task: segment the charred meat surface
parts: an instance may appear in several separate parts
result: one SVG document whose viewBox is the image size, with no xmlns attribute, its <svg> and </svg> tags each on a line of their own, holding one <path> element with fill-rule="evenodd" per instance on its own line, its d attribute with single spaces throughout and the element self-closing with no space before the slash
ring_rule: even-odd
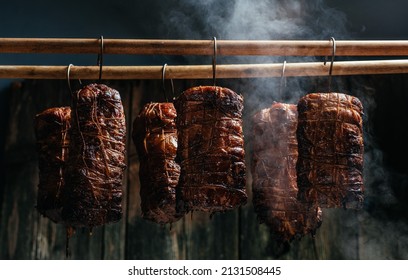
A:
<svg viewBox="0 0 408 280">
<path fill-rule="evenodd" d="M 126 132 L 125 117 L 119 92 L 102 84 L 90 84 L 73 94 L 72 123 L 69 149 L 70 153 L 65 174 L 66 188 L 64 188 L 62 216 L 68 225 L 75 227 L 92 227 L 119 221 L 122 216 L 122 180 L 125 167 L 125 150 Z"/>
<path fill-rule="evenodd" d="M 141 185 L 140 191 L 142 218 L 161 224 L 171 223 L 180 219 L 184 215 L 176 210 L 176 189 L 180 174 L 180 167 L 175 161 L 177 150 L 177 131 L 175 122 L 176 112 L 173 103 L 148 103 L 144 107 L 133 123 L 133 129 L 132 138 L 138 153 L 140 162 L 139 177 Z"/>
<path fill-rule="evenodd" d="M 68 153 L 70 121 L 71 117 L 71 111 L 70 107 L 59 107 L 55 108 L 50 108 L 36 115 L 34 124 L 37 148 L 39 159 L 39 181 L 36 207 L 39 213 L 57 223 L 62 222 L 61 213 L 61 206 L 60 199 L 61 191 L 64 185 L 64 175 Z"/>
<path fill-rule="evenodd" d="M 298 105 L 298 112 L 299 116 L 297 134 L 299 146 L 299 158 L 297 166 L 298 176 L 299 199 L 311 203 L 316 203 L 322 207 L 328 208 L 339 207 L 357 209 L 362 208 L 364 187 L 363 182 L 363 157 L 364 149 L 362 123 L 363 106 L 356 97 L 340 93 L 311 93 L 300 99 Z"/>
<path fill-rule="evenodd" d="M 219 212 L 233 209 L 246 203 L 247 197 L 245 188 L 246 180 L 246 170 L 242 121 L 243 97 L 229 89 L 215 86 L 200 86 L 191 88 L 183 92 L 175 102 L 177 112 L 178 144 L 177 158 L 181 167 L 181 171 L 179 183 L 180 197 L 178 207 L 187 211 L 194 211 Z"/>
<path fill-rule="evenodd" d="M 297 110 L 296 105 L 279 103 L 274 103 L 271 107 L 260 111 L 253 116 L 253 130 L 252 163 L 251 167 L 253 179 L 252 183 L 253 197 L 253 203 L 259 222 L 268 225 L 275 237 L 279 240 L 284 242 L 299 238 L 309 233 L 314 234 L 316 230 L 321 224 L 321 208 L 314 206 L 310 207 L 297 199 L 298 190 L 297 183 L 296 165 L 298 154 L 298 145 L 296 137 L 297 121 Z"/>
</svg>

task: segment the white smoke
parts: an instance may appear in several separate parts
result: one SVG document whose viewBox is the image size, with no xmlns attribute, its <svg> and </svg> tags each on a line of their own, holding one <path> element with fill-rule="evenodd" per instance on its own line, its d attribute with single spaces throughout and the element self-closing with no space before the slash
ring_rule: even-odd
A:
<svg viewBox="0 0 408 280">
<path fill-rule="evenodd" d="M 262 0 L 258 1 L 244 0 L 212 0 L 196 1 L 182 0 L 177 2 L 177 6 L 167 6 L 162 15 L 162 28 L 169 37 L 180 39 L 211 39 L 215 37 L 221 40 L 288 40 L 293 39 L 328 40 L 332 37 L 344 38 L 346 34 L 346 17 L 342 12 L 329 7 L 321 0 L 308 1 L 286 0 Z M 246 99 L 248 111 L 261 107 L 268 107 L 272 101 L 293 103 L 311 87 L 301 79 L 289 79 L 286 88 L 280 88 L 280 78 L 236 80 L 235 86 L 240 83 L 243 93 L 247 92 L 250 97 Z M 220 64 L 239 63 L 269 63 L 298 62 L 316 60 L 324 62 L 322 57 L 260 57 L 256 56 L 246 57 L 235 56 L 237 57 L 218 57 L 216 62 Z M 211 58 L 189 56 L 182 63 L 197 64 L 211 64 Z"/>
<path fill-rule="evenodd" d="M 244 0 L 211 0 L 195 1 L 183 0 L 178 2 L 176 6 L 169 7 L 163 14 L 163 21 L 167 32 L 181 39 L 208 39 L 215 36 L 221 39 L 267 40 L 272 39 L 321 39 L 333 36 L 344 36 L 346 18 L 343 13 L 328 6 L 321 0 L 309 1 L 287 0 L 262 0 L 258 1 Z"/>
</svg>

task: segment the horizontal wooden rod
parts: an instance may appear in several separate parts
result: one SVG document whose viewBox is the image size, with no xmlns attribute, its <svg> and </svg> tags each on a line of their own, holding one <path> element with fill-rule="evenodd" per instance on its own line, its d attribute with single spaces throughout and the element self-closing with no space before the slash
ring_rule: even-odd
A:
<svg viewBox="0 0 408 280">
<path fill-rule="evenodd" d="M 377 74 L 389 74 L 408 73 L 408 60 L 371 60 L 369 61 L 342 61 L 334 62 L 332 72 L 332 76 Z M 217 65 L 216 70 L 216 78 L 225 79 L 240 78 L 279 77 L 282 75 L 283 63 L 273 63 L 271 64 L 239 64 Z M 0 78 L 15 79 L 23 78 L 28 79 L 67 79 L 68 66 L 40 66 L 0 65 Z M 105 66 L 102 70 L 102 79 L 123 79 L 127 80 L 136 79 L 162 79 L 162 66 Z M 167 65 L 165 73 L 165 79 L 212 79 L 213 75 L 212 69 L 212 65 L 181 65 L 175 66 Z M 286 63 L 284 74 L 286 77 L 305 76 L 327 76 L 329 73 L 330 63 L 325 64 L 322 62 L 308 62 L 304 63 Z M 69 73 L 70 79 L 99 79 L 99 66 L 71 66 Z"/>
<path fill-rule="evenodd" d="M 254 55 L 261 56 L 331 56 L 333 52 L 333 41 L 329 40 L 217 40 L 217 55 L 226 56 L 250 56 Z M 156 55 L 214 55 L 214 40 L 172 40 L 150 39 L 103 39 L 103 54 Z M 73 54 L 97 54 L 101 52 L 101 42 L 100 38 L 89 39 L 69 38 L 0 38 L 0 53 L 29 53 L 33 54 L 48 53 Z M 408 56 L 408 40 L 336 40 L 336 56 Z"/>
</svg>

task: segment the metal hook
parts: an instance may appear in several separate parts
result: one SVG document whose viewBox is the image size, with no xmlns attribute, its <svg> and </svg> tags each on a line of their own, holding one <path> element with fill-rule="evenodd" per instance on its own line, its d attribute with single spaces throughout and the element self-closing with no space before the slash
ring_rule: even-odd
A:
<svg viewBox="0 0 408 280">
<path fill-rule="evenodd" d="M 286 86 L 285 72 L 286 66 L 286 59 L 283 63 L 281 76 L 279 90 L 279 94 L 281 97 L 282 93 L 283 83 L 285 80 L 285 88 Z"/>
<path fill-rule="evenodd" d="M 100 36 L 100 54 L 99 52 L 97 60 L 97 64 L 99 67 L 99 81 L 101 81 L 102 77 L 103 58 L 104 46 L 103 36 Z"/>
<path fill-rule="evenodd" d="M 166 68 L 167 64 L 164 64 L 162 70 L 162 82 L 163 92 L 166 102 L 168 102 L 168 100 L 165 87 L 165 80 Z M 172 94 L 174 97 L 174 86 L 173 81 L 174 80 L 170 79 L 171 84 Z"/>
<path fill-rule="evenodd" d="M 74 66 L 73 64 L 69 64 L 67 68 L 67 72 L 66 74 L 68 86 L 69 90 L 71 94 L 72 96 L 73 94 L 73 92 L 71 87 L 70 76 L 70 71 L 72 66 Z M 78 79 L 80 85 L 82 85 L 82 83 L 80 79 Z"/>
<path fill-rule="evenodd" d="M 73 65 L 74 64 L 69 64 L 67 68 L 67 72 L 66 74 L 68 86 L 70 92 L 72 95 L 72 90 L 70 80 L 70 72 L 71 68 Z"/>
<path fill-rule="evenodd" d="M 331 37 L 330 39 L 333 43 L 332 47 L 332 51 L 331 62 L 329 70 L 329 78 L 328 85 L 329 93 L 331 90 L 331 84 L 332 76 L 332 72 L 334 61 L 334 60 L 336 53 L 336 42 L 334 37 Z M 325 59 L 324 65 L 326 65 L 327 59 L 327 55 Z"/>
<path fill-rule="evenodd" d="M 217 49 L 217 42 L 216 37 L 213 37 L 214 45 L 213 54 L 212 63 L 213 79 L 213 84 L 215 87 L 216 83 L 216 65 Z"/>
</svg>

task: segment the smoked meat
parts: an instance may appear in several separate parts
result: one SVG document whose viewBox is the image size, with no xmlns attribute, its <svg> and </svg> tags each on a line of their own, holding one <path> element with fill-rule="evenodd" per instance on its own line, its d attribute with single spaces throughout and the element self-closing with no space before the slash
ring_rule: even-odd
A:
<svg viewBox="0 0 408 280">
<path fill-rule="evenodd" d="M 321 223 L 321 208 L 314 206 L 310 207 L 297 199 L 298 189 L 297 185 L 296 164 L 298 153 L 298 145 L 296 137 L 297 121 L 297 112 L 296 105 L 279 103 L 274 103 L 271 107 L 260 111 L 253 116 L 252 163 L 251 167 L 252 179 L 253 203 L 259 222 L 266 224 L 277 239 L 284 242 L 299 238 L 309 233 L 313 235 Z"/>
<path fill-rule="evenodd" d="M 172 223 L 180 219 L 184 215 L 176 210 L 176 189 L 180 174 L 180 167 L 175 161 L 177 150 L 177 131 L 175 122 L 176 112 L 173 103 L 148 103 L 143 108 L 138 116 L 134 119 L 132 138 L 138 153 L 140 164 L 139 174 L 140 184 L 141 209 L 143 218 L 161 224 Z"/>
<path fill-rule="evenodd" d="M 177 207 L 188 211 L 221 212 L 239 207 L 247 202 L 247 196 L 245 188 L 246 180 L 246 172 L 244 142 L 242 123 L 243 97 L 229 89 L 215 86 L 197 86 L 184 91 L 175 101 L 175 105 L 177 112 L 176 122 L 178 131 L 178 144 L 177 159 L 180 164 L 181 172 L 179 181 L 180 199 Z"/>
<path fill-rule="evenodd" d="M 61 208 L 60 197 L 62 189 L 64 185 L 64 176 L 68 152 L 70 122 L 71 116 L 71 111 L 70 107 L 58 107 L 47 109 L 36 115 L 34 124 L 37 148 L 39 159 L 39 179 L 37 199 L 37 203 L 36 207 L 39 213 L 57 223 L 61 222 Z"/>
<path fill-rule="evenodd" d="M 315 203 L 324 208 L 345 208 L 358 209 L 362 207 L 364 187 L 363 182 L 363 158 L 364 148 L 362 122 L 363 108 L 362 103 L 355 97 L 341 93 L 311 93 L 301 98 L 298 103 L 298 124 L 297 135 L 299 150 L 299 157 L 297 167 L 298 177 L 299 199 L 311 203 Z"/>
<path fill-rule="evenodd" d="M 67 225 L 74 227 L 86 227 L 90 228 L 108 223 L 120 221 L 122 214 L 122 182 L 125 166 L 125 150 L 126 132 L 125 117 L 119 92 L 102 84 L 89 84 L 73 94 L 72 121 L 69 149 L 70 153 L 66 170 L 66 187 L 64 188 L 62 216 Z"/>
</svg>

